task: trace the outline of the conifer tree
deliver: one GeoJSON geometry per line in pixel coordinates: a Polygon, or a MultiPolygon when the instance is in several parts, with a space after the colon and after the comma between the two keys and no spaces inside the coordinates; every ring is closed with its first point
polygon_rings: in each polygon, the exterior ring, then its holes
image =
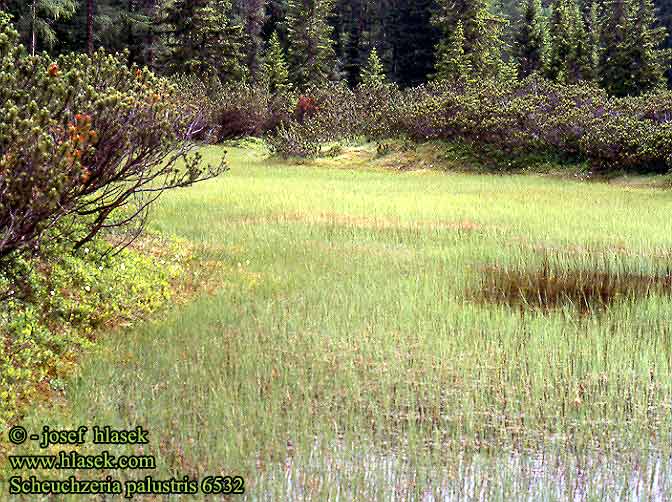
{"type": "Polygon", "coordinates": [[[94,27],[95,5],[95,0],[87,0],[87,7],[86,11],[87,15],[86,25],[87,41],[87,52],[91,55],[94,51],[94,27]]]}
{"type": "Polygon", "coordinates": [[[266,16],[264,0],[238,0],[238,7],[239,13],[244,30],[244,50],[246,57],[246,64],[253,81],[257,81],[260,76],[261,64],[261,59],[263,48],[262,30],[266,16]]]}
{"type": "Polygon", "coordinates": [[[543,71],[548,55],[548,30],[546,22],[542,12],[541,0],[526,0],[523,9],[523,13],[515,38],[515,55],[518,61],[518,74],[519,78],[524,78],[536,72],[543,71]]]}
{"type": "Polygon", "coordinates": [[[662,88],[665,84],[665,73],[670,67],[670,50],[662,47],[667,35],[665,27],[656,27],[656,21],[655,9],[652,0],[638,0],[637,11],[632,29],[632,89],[627,90],[629,94],[639,94],[656,89],[662,88]]]}
{"type": "Polygon", "coordinates": [[[376,48],[373,48],[369,55],[366,66],[362,69],[360,79],[361,83],[366,86],[375,88],[383,86],[387,80],[384,67],[377,52],[376,48]]]}
{"type": "Polygon", "coordinates": [[[583,72],[586,79],[594,81],[598,80],[599,76],[599,65],[601,50],[601,45],[600,40],[601,36],[600,21],[598,7],[598,0],[591,0],[588,7],[586,24],[587,48],[588,49],[585,65],[583,72]]]}
{"type": "Polygon", "coordinates": [[[634,14],[631,0],[611,0],[604,5],[606,14],[602,32],[602,45],[603,49],[600,62],[600,77],[601,85],[612,95],[623,96],[633,91],[631,68],[632,45],[634,40],[632,36],[632,27],[634,20],[634,14]]]}
{"type": "Polygon", "coordinates": [[[291,89],[291,85],[289,81],[289,71],[286,60],[284,51],[281,45],[277,32],[274,32],[269,42],[268,48],[266,52],[262,69],[263,79],[271,93],[281,93],[291,89]]]}
{"type": "Polygon", "coordinates": [[[194,73],[204,79],[237,80],[244,79],[246,74],[242,49],[242,28],[231,21],[231,6],[228,0],[177,0],[163,8],[163,31],[165,43],[168,50],[162,57],[165,70],[171,73],[194,73]]]}
{"type": "Polygon", "coordinates": [[[551,80],[555,80],[563,82],[569,80],[569,64],[574,48],[572,37],[573,33],[572,11],[570,11],[568,0],[556,0],[552,7],[549,29],[550,41],[551,43],[547,71],[547,75],[551,80]]]}
{"type": "Polygon", "coordinates": [[[335,68],[335,52],[331,38],[332,29],[327,20],[332,10],[334,0],[288,0],[286,23],[288,43],[288,58],[294,83],[301,89],[312,84],[319,85],[328,82],[332,76],[335,68]]]}
{"type": "Polygon", "coordinates": [[[574,10],[571,17],[573,25],[573,42],[574,46],[572,56],[568,62],[569,72],[569,81],[572,82],[584,81],[593,79],[593,70],[591,67],[591,42],[589,32],[579,5],[576,0],[572,0],[569,7],[574,10]]]}
{"type": "Polygon", "coordinates": [[[547,75],[550,79],[565,83],[573,83],[585,78],[583,74],[589,66],[589,42],[584,21],[576,0],[556,0],[552,7],[552,13],[550,21],[550,51],[547,69],[547,75]]]}
{"type": "Polygon", "coordinates": [[[487,0],[437,0],[438,9],[433,18],[433,23],[443,31],[443,41],[437,45],[436,62],[446,62],[451,57],[442,53],[450,47],[450,38],[461,21],[464,34],[464,52],[469,60],[472,73],[479,78],[488,78],[500,76],[505,68],[501,56],[503,43],[502,34],[505,21],[489,12],[487,0]]]}
{"type": "Polygon", "coordinates": [[[418,85],[424,82],[429,74],[434,73],[436,60],[435,56],[437,46],[442,39],[446,38],[449,32],[443,33],[443,29],[433,23],[432,16],[435,0],[415,0],[411,2],[403,0],[374,0],[379,6],[371,13],[379,18],[375,22],[380,23],[374,32],[376,38],[370,42],[378,48],[380,55],[393,80],[403,85],[418,85]]]}
{"type": "Polygon", "coordinates": [[[439,47],[438,54],[439,58],[436,65],[436,72],[434,76],[435,80],[454,80],[469,79],[472,75],[472,70],[471,63],[464,50],[465,42],[464,32],[462,22],[458,21],[455,29],[448,40],[440,43],[445,45],[439,47]]]}
{"type": "Polygon", "coordinates": [[[28,40],[28,46],[31,54],[35,55],[37,47],[40,42],[48,48],[52,48],[56,45],[57,37],[52,25],[56,21],[61,19],[66,20],[72,16],[77,9],[78,5],[75,0],[30,0],[18,7],[18,17],[16,27],[23,37],[28,40]]]}

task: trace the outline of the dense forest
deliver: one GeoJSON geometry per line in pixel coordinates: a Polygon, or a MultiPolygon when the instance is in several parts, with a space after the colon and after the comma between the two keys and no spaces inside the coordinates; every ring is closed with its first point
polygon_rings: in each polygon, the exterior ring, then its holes
{"type": "Polygon", "coordinates": [[[612,95],[634,95],[662,86],[671,61],[666,47],[671,48],[672,4],[665,0],[463,0],[301,0],[0,0],[0,7],[11,15],[28,50],[58,53],[93,50],[102,47],[110,51],[128,50],[132,61],[163,74],[194,73],[227,81],[259,82],[286,64],[291,83],[298,88],[327,81],[344,80],[355,86],[372,52],[391,81],[407,87],[456,74],[477,79],[493,75],[525,77],[536,71],[557,82],[595,81],[612,95]]]}

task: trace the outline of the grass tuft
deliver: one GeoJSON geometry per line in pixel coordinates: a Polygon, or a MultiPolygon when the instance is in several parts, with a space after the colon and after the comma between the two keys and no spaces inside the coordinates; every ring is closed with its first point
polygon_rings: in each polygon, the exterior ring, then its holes
{"type": "Polygon", "coordinates": [[[672,292],[672,272],[668,266],[663,270],[644,273],[628,269],[628,262],[614,263],[591,255],[588,259],[589,268],[577,268],[573,262],[565,257],[544,255],[540,267],[532,268],[525,266],[514,268],[506,266],[494,266],[484,268],[479,290],[474,294],[474,299],[492,303],[508,305],[514,308],[547,311],[569,307],[578,311],[582,314],[594,314],[613,307],[615,303],[631,303],[657,295],[669,296],[672,292]]]}

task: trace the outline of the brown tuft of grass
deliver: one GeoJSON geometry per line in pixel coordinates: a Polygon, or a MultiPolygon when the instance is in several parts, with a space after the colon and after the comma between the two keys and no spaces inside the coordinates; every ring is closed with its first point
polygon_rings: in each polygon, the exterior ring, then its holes
{"type": "Polygon", "coordinates": [[[522,310],[545,311],[568,307],[577,309],[581,314],[590,314],[605,310],[615,302],[630,301],[646,298],[654,294],[663,294],[670,295],[672,291],[672,270],[668,269],[661,272],[646,273],[629,271],[624,268],[596,263],[593,268],[574,268],[566,265],[560,265],[561,261],[553,262],[546,256],[540,267],[535,269],[494,266],[484,268],[479,289],[474,293],[475,299],[488,303],[517,307],[522,310]]]}

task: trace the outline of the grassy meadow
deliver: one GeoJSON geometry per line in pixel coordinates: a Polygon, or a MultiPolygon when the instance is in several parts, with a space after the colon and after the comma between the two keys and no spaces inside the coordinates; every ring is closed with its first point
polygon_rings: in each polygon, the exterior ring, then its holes
{"type": "MultiPolygon", "coordinates": [[[[672,496],[671,424],[672,386],[671,298],[672,200],[668,191],[631,185],[582,182],[544,175],[495,175],[423,170],[394,171],[347,156],[298,165],[268,160],[260,148],[229,148],[231,171],[218,179],[165,195],[153,213],[152,228],[194,242],[201,260],[203,293],[195,300],[172,309],[160,320],[106,335],[65,390],[66,405],[33,411],[22,424],[28,429],[98,424],[149,429],[151,443],[143,451],[157,456],[157,471],[114,471],[115,479],[232,474],[245,476],[248,500],[424,500],[669,500],[672,496]]],[[[208,147],[203,154],[214,161],[224,153],[221,147],[208,147]]]]}

